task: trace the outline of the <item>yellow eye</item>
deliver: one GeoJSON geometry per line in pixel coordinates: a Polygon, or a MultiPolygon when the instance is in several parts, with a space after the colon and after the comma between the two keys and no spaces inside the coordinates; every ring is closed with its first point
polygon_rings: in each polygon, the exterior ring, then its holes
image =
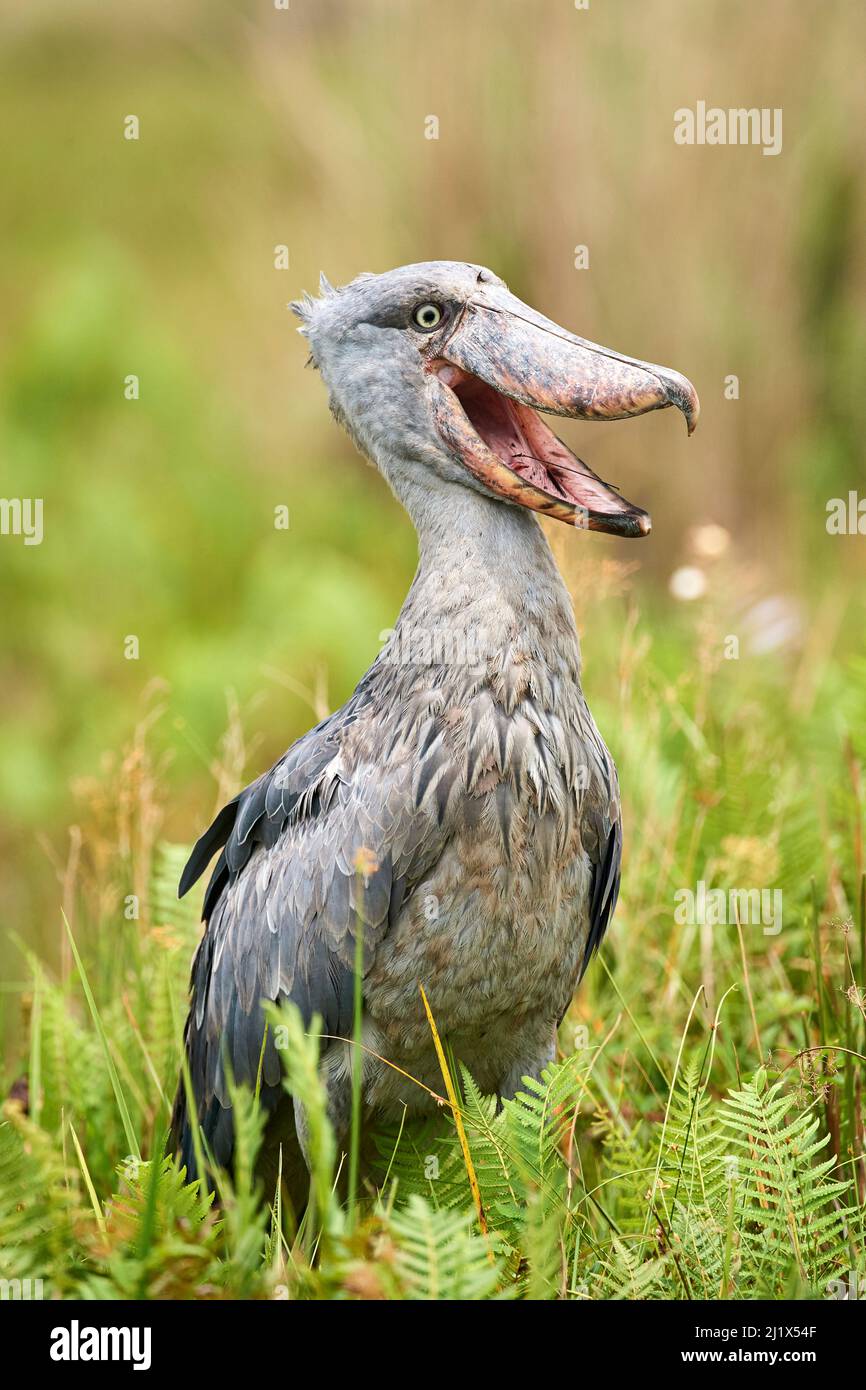
{"type": "Polygon", "coordinates": [[[418,327],[426,331],[432,330],[441,322],[442,312],[439,306],[433,303],[426,303],[419,306],[414,310],[413,321],[418,327]]]}

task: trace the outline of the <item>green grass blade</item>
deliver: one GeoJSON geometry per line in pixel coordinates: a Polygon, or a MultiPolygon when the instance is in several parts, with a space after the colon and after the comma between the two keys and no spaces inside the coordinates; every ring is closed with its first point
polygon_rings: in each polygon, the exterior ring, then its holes
{"type": "Polygon", "coordinates": [[[141,1159],[141,1155],[138,1143],[116,1067],[110,1051],[108,1040],[90,985],[86,972],[65,913],[61,909],[61,913],[91,1016],[105,1057],[107,1069],[117,1104],[130,1156],[141,1159]]]}

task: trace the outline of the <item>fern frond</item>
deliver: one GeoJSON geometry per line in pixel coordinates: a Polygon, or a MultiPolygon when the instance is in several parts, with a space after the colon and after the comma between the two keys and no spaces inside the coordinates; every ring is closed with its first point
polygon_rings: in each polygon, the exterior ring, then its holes
{"type": "Polygon", "coordinates": [[[394,1212],[390,1224],[390,1236],[394,1243],[394,1268],[404,1297],[415,1300],[481,1300],[497,1296],[502,1276],[502,1264],[491,1257],[488,1241],[473,1232],[474,1212],[438,1211],[422,1198],[416,1195],[410,1198],[405,1208],[394,1212]]]}

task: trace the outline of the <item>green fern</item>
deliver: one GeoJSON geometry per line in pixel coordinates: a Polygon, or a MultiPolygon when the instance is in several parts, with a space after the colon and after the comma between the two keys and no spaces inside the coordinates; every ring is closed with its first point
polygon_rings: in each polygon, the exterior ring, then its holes
{"type": "Polygon", "coordinates": [[[75,1252],[77,1223],[82,1214],[78,1172],[64,1163],[63,1155],[41,1128],[30,1121],[15,1102],[7,1102],[0,1125],[0,1280],[42,1281],[43,1296],[73,1296],[81,1276],[81,1256],[75,1252]]]}
{"type": "Polygon", "coordinates": [[[489,1243],[473,1232],[471,1214],[437,1210],[419,1195],[412,1195],[404,1208],[393,1213],[389,1225],[389,1233],[394,1246],[393,1265],[402,1297],[415,1300],[475,1300],[492,1298],[501,1288],[501,1264],[493,1255],[489,1243]]]}
{"type": "Polygon", "coordinates": [[[792,1112],[792,1099],[779,1080],[768,1087],[760,1073],[756,1079],[726,1098],[721,1117],[731,1147],[739,1159],[736,1181],[738,1226],[743,1246],[752,1253],[756,1277],[782,1284],[793,1268],[816,1290],[830,1276],[843,1247],[847,1219],[856,1218],[856,1210],[848,1204],[853,1196],[851,1180],[831,1181],[827,1178],[835,1165],[835,1157],[819,1158],[829,1143],[829,1135],[819,1136],[819,1118],[813,1107],[792,1112]]]}

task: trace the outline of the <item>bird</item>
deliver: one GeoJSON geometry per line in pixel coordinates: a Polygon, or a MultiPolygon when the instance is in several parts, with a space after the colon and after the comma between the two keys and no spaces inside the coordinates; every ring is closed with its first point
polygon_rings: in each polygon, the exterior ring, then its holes
{"type": "Polygon", "coordinates": [[[195,1123],[211,1165],[229,1168],[235,1148],[231,1082],[256,1086],[266,1114],[264,1154],[276,1155],[292,1203],[303,1208],[309,1149],[304,1110],[283,1088],[279,1050],[263,1013],[268,1002],[291,1001],[321,1036],[320,1065],[336,1142],[344,1144],[350,1127],[356,949],[361,972],[361,1094],[365,1126],[432,1108],[442,1078],[421,990],[439,1031],[485,1093],[507,1100],[555,1059],[558,1027],[612,918],[619,891],[623,840],[617,771],[584,699],[574,608],[537,517],[546,516],[575,529],[638,538],[650,533],[650,516],[601,479],[556,436],[542,415],[606,422],[676,406],[693,432],[699,413],[698,393],[684,375],[581,339],[521,301],[496,274],[481,265],[442,260],[360,275],[339,289],[326,280],[292,305],[336,418],[409,514],[418,536],[418,570],[392,630],[352,695],[224,807],[192,851],[178,888],[183,897],[218,854],[203,901],[204,932],[193,961],[184,1045],[189,1079],[179,1081],[168,1144],[191,1179],[197,1177],[195,1123]]]}

